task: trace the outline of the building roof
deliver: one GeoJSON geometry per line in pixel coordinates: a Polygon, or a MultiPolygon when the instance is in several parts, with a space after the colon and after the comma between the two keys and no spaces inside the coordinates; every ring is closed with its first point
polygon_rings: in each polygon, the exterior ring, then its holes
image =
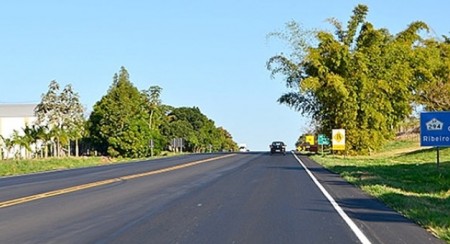
{"type": "Polygon", "coordinates": [[[3,117],[3,118],[8,117],[35,117],[34,109],[36,108],[37,104],[0,104],[0,118],[3,117]]]}

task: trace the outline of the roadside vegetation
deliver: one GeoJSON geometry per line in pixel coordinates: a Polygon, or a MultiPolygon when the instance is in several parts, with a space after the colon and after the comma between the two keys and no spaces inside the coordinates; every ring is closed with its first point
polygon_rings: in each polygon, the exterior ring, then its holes
{"type": "Polygon", "coordinates": [[[73,157],[69,158],[54,158],[26,160],[12,159],[5,160],[1,161],[0,166],[0,176],[7,176],[20,175],[40,172],[60,170],[77,168],[93,166],[101,165],[117,161],[118,160],[113,159],[109,159],[102,157],[73,157]]]}
{"type": "MultiPolygon", "coordinates": [[[[135,162],[141,160],[147,160],[150,158],[117,158],[102,156],[92,156],[88,157],[84,156],[82,157],[71,157],[57,158],[53,157],[49,158],[29,159],[9,159],[0,161],[0,177],[21,175],[44,172],[79,168],[105,165],[121,163],[126,163],[135,162]]],[[[151,159],[181,155],[177,153],[165,151],[158,156],[151,157],[151,159]]]]}
{"type": "Polygon", "coordinates": [[[161,98],[162,88],[158,86],[151,86],[145,90],[139,91],[130,80],[129,74],[125,67],[121,67],[120,71],[114,75],[112,83],[107,92],[93,107],[92,112],[87,115],[78,95],[69,83],[61,90],[58,82],[54,80],[50,82],[47,93],[42,94],[42,100],[35,109],[36,121],[30,121],[20,130],[16,130],[10,135],[0,135],[0,159],[13,159],[64,158],[70,156],[105,156],[117,158],[138,158],[156,156],[165,151],[178,152],[206,152],[229,151],[237,150],[237,144],[225,128],[216,126],[214,121],[201,112],[199,107],[175,107],[162,103],[161,98]]]}
{"type": "MultiPolygon", "coordinates": [[[[431,32],[432,28],[420,19],[405,25],[405,29],[393,35],[387,28],[378,28],[366,19],[370,8],[361,4],[356,6],[347,22],[343,23],[333,17],[328,19],[333,31],[325,30],[305,30],[300,23],[293,21],[287,23],[284,31],[272,32],[268,36],[287,43],[287,50],[282,50],[267,61],[267,68],[273,76],[281,76],[288,90],[281,95],[277,102],[287,105],[303,115],[311,118],[311,126],[299,138],[296,144],[297,149],[306,144],[306,135],[324,135],[331,139],[332,129],[345,129],[345,141],[346,151],[339,151],[334,155],[314,155],[312,158],[334,172],[341,174],[346,180],[383,201],[394,209],[423,226],[450,244],[450,148],[440,150],[441,162],[438,169],[436,162],[436,150],[431,148],[420,148],[418,140],[408,140],[408,134],[419,133],[419,113],[423,111],[450,111],[450,37],[443,35],[437,36],[431,32]]],[[[310,144],[309,150],[317,148],[310,144]]]]}
{"type": "Polygon", "coordinates": [[[381,151],[371,156],[349,156],[327,155],[323,157],[319,155],[311,156],[314,160],[333,172],[338,173],[347,181],[359,187],[364,191],[382,201],[392,208],[425,228],[450,244],[450,148],[440,148],[440,164],[438,169],[436,162],[436,148],[418,148],[418,141],[404,140],[389,142],[381,151]]]}
{"type": "Polygon", "coordinates": [[[388,29],[378,28],[366,19],[370,9],[365,5],[360,4],[355,7],[347,23],[343,23],[334,18],[327,19],[333,31],[325,30],[305,30],[300,23],[293,21],[286,24],[285,31],[270,33],[268,37],[273,37],[286,43],[288,48],[270,58],[267,63],[267,68],[273,76],[281,76],[288,90],[277,101],[292,108],[311,119],[311,128],[308,134],[323,134],[330,138],[332,129],[345,129],[346,145],[350,155],[366,155],[379,150],[388,142],[394,139],[401,126],[411,118],[418,118],[418,111],[450,111],[450,38],[444,35],[440,36],[433,35],[430,27],[424,22],[419,20],[409,23],[404,23],[405,29],[396,34],[391,34],[388,29]]]}

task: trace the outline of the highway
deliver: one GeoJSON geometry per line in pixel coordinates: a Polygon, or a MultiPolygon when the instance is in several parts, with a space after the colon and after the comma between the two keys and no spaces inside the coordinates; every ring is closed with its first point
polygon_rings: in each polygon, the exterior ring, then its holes
{"type": "Polygon", "coordinates": [[[0,243],[302,243],[443,243],[421,228],[326,170],[304,156],[270,154],[266,152],[248,152],[250,153],[196,154],[137,162],[19,176],[0,178],[0,243]]]}

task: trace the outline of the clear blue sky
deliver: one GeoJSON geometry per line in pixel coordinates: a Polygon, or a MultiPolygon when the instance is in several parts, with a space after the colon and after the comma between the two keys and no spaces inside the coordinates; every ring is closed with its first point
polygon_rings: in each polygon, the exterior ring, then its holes
{"type": "Polygon", "coordinates": [[[216,0],[183,1],[91,0],[63,1],[57,0],[19,0],[3,2],[0,11],[0,103],[39,103],[41,94],[47,91],[50,80],[57,80],[62,87],[70,83],[88,110],[104,95],[112,82],[113,75],[124,65],[129,72],[131,81],[140,90],[156,85],[163,87],[162,102],[174,106],[196,106],[219,126],[226,128],[237,143],[246,143],[251,150],[267,150],[271,140],[284,140],[292,150],[297,137],[308,128],[308,119],[283,105],[276,104],[276,100],[286,89],[280,77],[273,80],[265,67],[266,61],[272,56],[282,51],[284,47],[279,41],[266,39],[267,33],[283,29],[286,22],[293,20],[302,23],[305,28],[333,29],[325,20],[333,16],[345,24],[358,2],[369,6],[368,20],[378,28],[387,28],[392,33],[397,33],[416,20],[424,21],[433,28],[432,36],[450,35],[450,2],[434,0],[409,0],[337,1],[317,0],[313,1],[291,0],[216,0]]]}

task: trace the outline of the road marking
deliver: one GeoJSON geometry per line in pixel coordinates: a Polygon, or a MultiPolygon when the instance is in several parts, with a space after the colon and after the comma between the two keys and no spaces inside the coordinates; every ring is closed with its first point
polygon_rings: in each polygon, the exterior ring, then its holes
{"type": "Polygon", "coordinates": [[[62,189],[47,192],[33,195],[10,200],[2,202],[0,202],[0,208],[3,208],[24,203],[45,198],[51,197],[91,188],[114,183],[126,180],[129,180],[152,175],[158,174],[171,171],[189,167],[208,162],[229,157],[237,155],[235,154],[228,154],[222,156],[196,161],[190,162],[188,163],[151,171],[114,178],[109,179],[80,185],[62,189]]]}
{"type": "Polygon", "coordinates": [[[327,199],[332,205],[341,217],[346,223],[354,233],[361,242],[361,243],[366,244],[371,244],[370,240],[365,235],[357,226],[338,204],[328,192],[321,184],[317,179],[306,166],[297,156],[293,151],[292,153],[296,159],[301,165],[305,170],[313,181],[318,187],[322,192],[327,199]]]}

